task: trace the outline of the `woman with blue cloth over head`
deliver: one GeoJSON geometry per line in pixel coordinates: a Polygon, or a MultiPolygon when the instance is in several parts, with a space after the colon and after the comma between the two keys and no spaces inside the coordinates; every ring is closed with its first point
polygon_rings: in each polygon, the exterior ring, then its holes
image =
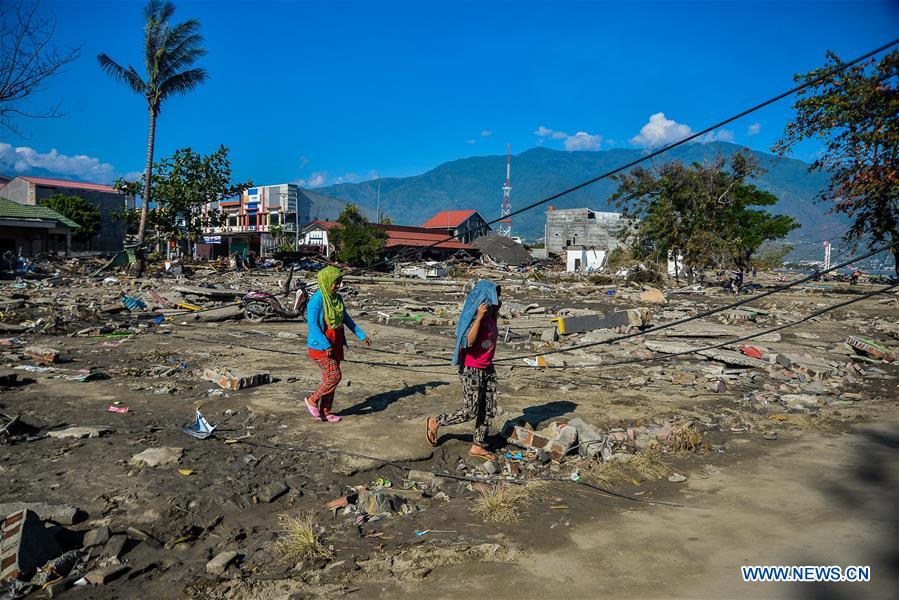
{"type": "Polygon", "coordinates": [[[310,299],[307,305],[306,317],[308,328],[308,354],[322,370],[322,380],[314,392],[304,399],[307,409],[314,418],[328,422],[339,422],[341,418],[331,412],[336,389],[342,377],[340,364],[344,357],[344,348],[347,344],[344,332],[344,324],[350,328],[358,339],[371,346],[371,341],[347,313],[342,296],[338,293],[342,280],[342,272],[332,265],[320,270],[317,275],[318,290],[310,299]]]}
{"type": "Polygon", "coordinates": [[[463,406],[458,411],[428,418],[426,424],[428,442],[433,446],[437,445],[437,434],[439,426],[451,425],[475,420],[475,430],[469,456],[492,460],[497,457],[486,448],[486,440],[492,418],[495,416],[497,403],[497,381],[493,362],[498,336],[497,320],[500,306],[501,287],[488,280],[479,280],[466,299],[457,325],[455,350],[452,363],[458,365],[463,395],[463,406]]]}

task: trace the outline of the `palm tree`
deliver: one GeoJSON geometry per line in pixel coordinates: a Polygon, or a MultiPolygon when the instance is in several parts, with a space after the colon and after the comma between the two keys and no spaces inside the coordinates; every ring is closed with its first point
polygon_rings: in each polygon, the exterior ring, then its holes
{"type": "Polygon", "coordinates": [[[142,78],[130,63],[126,69],[103,52],[97,56],[101,69],[114,79],[127,85],[136,93],[146,98],[149,111],[149,130],[143,190],[143,202],[138,235],[138,245],[143,244],[151,194],[150,186],[155,140],[156,123],[163,101],[174,94],[185,94],[207,80],[208,74],[204,68],[189,68],[207,52],[201,46],[203,39],[199,33],[200,23],[195,18],[172,26],[169,22],[175,12],[175,5],[167,0],[149,0],[144,9],[145,25],[144,33],[146,80],[142,78]]]}

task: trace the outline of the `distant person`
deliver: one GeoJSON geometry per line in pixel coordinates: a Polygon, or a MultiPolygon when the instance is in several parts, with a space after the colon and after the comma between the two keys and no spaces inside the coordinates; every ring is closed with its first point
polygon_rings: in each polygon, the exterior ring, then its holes
{"type": "Polygon", "coordinates": [[[458,322],[456,333],[456,345],[452,363],[458,365],[464,405],[456,412],[427,418],[427,441],[433,446],[437,445],[437,435],[439,427],[475,420],[475,428],[472,445],[468,452],[469,456],[493,460],[497,457],[487,449],[487,437],[492,419],[495,415],[497,404],[497,380],[493,362],[498,336],[498,316],[500,305],[501,286],[487,280],[480,280],[474,287],[467,297],[458,322]]]}
{"type": "Polygon", "coordinates": [[[247,255],[247,269],[250,270],[255,269],[257,265],[257,257],[255,252],[251,250],[247,255]]]}
{"type": "Polygon", "coordinates": [[[852,273],[850,277],[850,285],[856,285],[858,284],[860,279],[861,273],[858,269],[857,269],[852,272],[852,273]]]}
{"type": "Polygon", "coordinates": [[[742,268],[738,270],[732,272],[731,281],[731,287],[734,294],[739,295],[741,292],[744,282],[744,272],[742,268]]]}
{"type": "Polygon", "coordinates": [[[342,418],[332,413],[335,391],[342,377],[340,365],[344,358],[344,348],[347,344],[344,331],[344,324],[350,328],[358,339],[371,347],[371,340],[347,313],[342,296],[338,292],[342,282],[342,272],[334,266],[327,266],[317,273],[318,290],[310,299],[307,305],[306,317],[308,328],[308,354],[318,365],[322,372],[322,378],[318,387],[305,400],[306,408],[314,418],[329,422],[339,422],[342,418]]]}

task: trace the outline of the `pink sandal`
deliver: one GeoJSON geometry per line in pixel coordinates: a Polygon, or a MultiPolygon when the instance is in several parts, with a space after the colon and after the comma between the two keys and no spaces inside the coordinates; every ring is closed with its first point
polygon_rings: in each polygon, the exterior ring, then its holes
{"type": "Polygon", "coordinates": [[[313,417],[317,419],[322,420],[321,410],[316,406],[310,405],[308,401],[309,397],[304,398],[304,403],[306,406],[308,411],[313,417]]]}
{"type": "Polygon", "coordinates": [[[337,423],[335,422],[339,422],[343,419],[339,416],[334,414],[329,412],[330,413],[325,413],[325,418],[328,422],[337,423]]]}

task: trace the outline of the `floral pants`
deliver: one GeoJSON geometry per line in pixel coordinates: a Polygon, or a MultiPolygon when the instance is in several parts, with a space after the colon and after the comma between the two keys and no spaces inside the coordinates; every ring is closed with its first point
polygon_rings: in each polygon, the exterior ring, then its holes
{"type": "Polygon", "coordinates": [[[331,357],[324,357],[319,359],[314,359],[322,371],[322,379],[318,386],[309,397],[310,403],[318,406],[322,409],[330,411],[333,404],[335,390],[343,377],[340,368],[340,362],[331,357]]]}
{"type": "Polygon", "coordinates": [[[474,445],[485,446],[491,420],[495,417],[497,404],[497,382],[495,370],[492,366],[484,369],[462,366],[459,371],[463,395],[463,407],[456,412],[442,414],[436,417],[437,424],[441,426],[463,423],[475,419],[475,428],[473,439],[474,445]]]}

